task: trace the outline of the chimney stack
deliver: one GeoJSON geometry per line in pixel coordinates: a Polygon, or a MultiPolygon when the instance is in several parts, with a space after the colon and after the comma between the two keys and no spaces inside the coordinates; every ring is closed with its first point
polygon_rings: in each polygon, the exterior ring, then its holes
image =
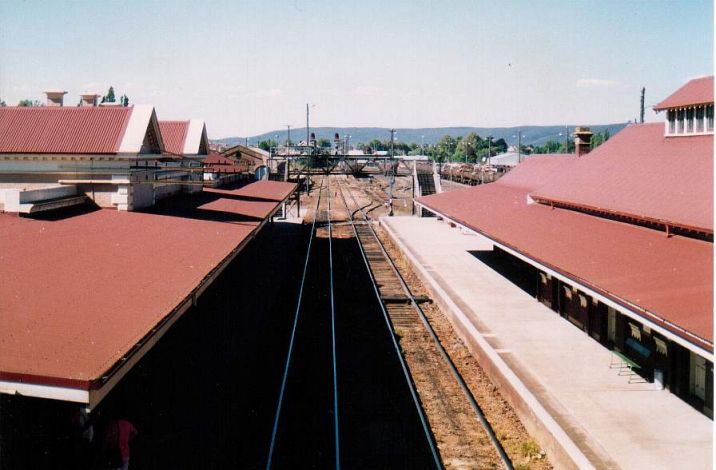
{"type": "Polygon", "coordinates": [[[591,148],[591,141],[593,134],[589,127],[576,127],[574,132],[575,138],[575,148],[576,156],[579,157],[586,154],[590,152],[591,148]]]}
{"type": "Polygon", "coordinates": [[[51,107],[63,107],[63,97],[68,92],[57,90],[47,90],[47,91],[42,92],[46,94],[47,98],[46,102],[46,106],[51,107]]]}
{"type": "Polygon", "coordinates": [[[99,94],[95,93],[80,93],[81,101],[80,107],[96,107],[98,102],[99,94]]]}

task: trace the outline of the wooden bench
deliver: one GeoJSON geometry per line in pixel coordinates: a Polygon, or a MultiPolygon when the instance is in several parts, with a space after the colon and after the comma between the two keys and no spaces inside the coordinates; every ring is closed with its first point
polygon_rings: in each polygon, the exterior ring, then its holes
{"type": "Polygon", "coordinates": [[[611,362],[610,363],[610,368],[618,368],[619,370],[618,375],[623,376],[629,376],[629,383],[632,383],[633,379],[638,378],[634,381],[641,382],[641,378],[637,373],[642,367],[637,363],[624,354],[616,350],[612,350],[611,362]],[[616,356],[617,361],[614,360],[616,356]]]}

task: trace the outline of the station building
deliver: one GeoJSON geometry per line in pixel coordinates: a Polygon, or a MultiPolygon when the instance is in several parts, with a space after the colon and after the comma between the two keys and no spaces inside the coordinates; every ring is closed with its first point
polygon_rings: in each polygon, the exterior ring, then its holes
{"type": "Polygon", "coordinates": [[[595,340],[614,351],[614,356],[642,376],[661,385],[711,417],[713,410],[713,76],[690,81],[653,109],[666,112],[666,122],[631,125],[589,153],[591,133],[585,128],[576,128],[576,156],[561,158],[531,157],[495,183],[419,198],[417,204],[452,223],[492,240],[495,250],[516,266],[532,295],[595,340]]]}
{"type": "Polygon", "coordinates": [[[0,211],[30,214],[84,203],[88,199],[99,207],[130,211],[150,207],[158,200],[178,193],[201,191],[200,163],[185,157],[205,154],[208,148],[205,125],[200,121],[187,121],[183,134],[175,130],[181,126],[171,124],[162,129],[158,121],[154,107],[150,105],[121,106],[112,104],[97,105],[97,94],[83,94],[80,107],[63,107],[64,91],[47,91],[47,104],[41,107],[0,107],[0,211]]]}

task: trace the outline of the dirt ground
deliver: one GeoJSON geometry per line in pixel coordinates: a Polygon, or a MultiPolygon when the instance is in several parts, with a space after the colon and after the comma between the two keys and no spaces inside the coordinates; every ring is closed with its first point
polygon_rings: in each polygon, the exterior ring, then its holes
{"type": "MultiPolygon", "coordinates": [[[[515,468],[546,469],[552,468],[544,452],[529,435],[514,411],[487,376],[470,352],[454,331],[449,321],[436,304],[431,302],[422,305],[424,311],[440,340],[483,411],[515,468]]],[[[388,252],[395,262],[414,294],[429,297],[429,293],[400,252],[385,233],[381,229],[380,236],[388,252]]],[[[467,468],[457,464],[454,468],[467,468]]],[[[405,344],[404,349],[410,349],[410,345],[405,344]]],[[[448,461],[445,466],[450,466],[448,461]]],[[[421,373],[416,371],[416,375],[421,373]]]]}
{"type": "MultiPolygon", "coordinates": [[[[485,431],[479,423],[467,399],[441,357],[437,347],[411,307],[403,308],[389,307],[389,312],[404,355],[437,444],[443,462],[447,468],[501,468],[501,462],[485,431]]],[[[539,445],[531,438],[515,413],[453,330],[448,319],[432,301],[422,303],[423,309],[440,340],[464,379],[515,467],[522,469],[548,469],[552,467],[539,445]]],[[[348,215],[343,202],[336,194],[338,184],[350,192],[356,200],[348,204],[356,219],[361,219],[355,203],[374,220],[388,213],[389,180],[381,175],[358,177],[337,175],[331,177],[333,217],[340,219],[348,215]]],[[[385,233],[378,229],[379,236],[415,296],[430,298],[430,295],[404,258],[385,233]]],[[[412,178],[407,176],[396,177],[393,187],[393,215],[412,215],[412,178]]],[[[315,207],[315,196],[318,192],[313,190],[310,196],[301,201],[304,207],[315,207]]],[[[342,238],[351,235],[345,229],[334,233],[342,238]]]]}

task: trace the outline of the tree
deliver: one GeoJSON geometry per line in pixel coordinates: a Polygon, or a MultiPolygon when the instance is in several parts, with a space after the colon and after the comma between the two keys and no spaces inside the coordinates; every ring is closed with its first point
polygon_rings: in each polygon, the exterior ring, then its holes
{"type": "Polygon", "coordinates": [[[549,140],[543,145],[535,145],[533,151],[534,155],[535,154],[559,153],[558,152],[561,146],[559,142],[553,140],[549,140]]]}
{"type": "Polygon", "coordinates": [[[120,102],[123,107],[127,107],[129,103],[129,99],[127,95],[125,94],[123,94],[120,98],[120,102]]]}
{"type": "Polygon", "coordinates": [[[277,147],[278,145],[276,141],[271,139],[267,140],[264,140],[260,141],[258,145],[262,150],[269,151],[273,147],[277,147]]]}
{"type": "Polygon", "coordinates": [[[6,107],[6,102],[4,100],[0,99],[0,107],[6,107]]]}
{"type": "Polygon", "coordinates": [[[610,137],[609,131],[605,130],[604,132],[599,132],[593,135],[592,139],[591,140],[591,149],[597,148],[600,145],[607,141],[610,137]]]}
{"type": "Polygon", "coordinates": [[[435,146],[435,156],[437,160],[442,162],[452,157],[455,152],[457,145],[457,140],[449,135],[444,135],[437,143],[435,146]]]}
{"type": "Polygon", "coordinates": [[[329,148],[331,147],[331,143],[328,139],[324,138],[320,138],[317,142],[317,146],[323,148],[329,148]]]}
{"type": "Polygon", "coordinates": [[[113,86],[110,86],[108,91],[106,95],[102,98],[101,102],[103,103],[107,102],[109,103],[113,103],[116,101],[115,96],[115,94],[113,86]]]}
{"type": "Polygon", "coordinates": [[[507,150],[508,146],[506,142],[503,138],[501,138],[496,141],[492,142],[492,143],[491,147],[493,151],[493,155],[495,155],[499,153],[505,153],[507,150]]]}
{"type": "Polygon", "coordinates": [[[42,106],[41,102],[37,100],[24,99],[19,101],[17,106],[20,107],[40,107],[42,106]]]}

